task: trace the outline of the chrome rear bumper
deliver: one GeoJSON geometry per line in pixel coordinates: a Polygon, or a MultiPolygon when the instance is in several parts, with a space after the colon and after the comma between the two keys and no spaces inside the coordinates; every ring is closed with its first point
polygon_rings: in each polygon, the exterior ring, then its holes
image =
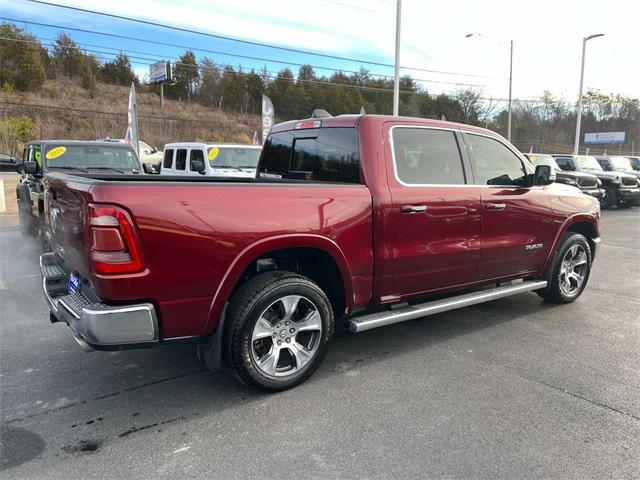
{"type": "Polygon", "coordinates": [[[159,341],[159,331],[157,318],[154,306],[149,303],[121,306],[109,306],[101,302],[88,292],[68,293],[67,286],[70,272],[60,257],[52,252],[40,256],[40,265],[43,291],[50,308],[53,321],[65,322],[73,331],[80,345],[99,350],[115,350],[150,347],[157,345],[159,341]]]}

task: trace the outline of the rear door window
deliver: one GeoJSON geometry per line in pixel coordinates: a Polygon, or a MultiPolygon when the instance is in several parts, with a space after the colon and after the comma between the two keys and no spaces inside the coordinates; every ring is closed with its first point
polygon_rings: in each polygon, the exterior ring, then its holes
{"type": "Polygon", "coordinates": [[[264,145],[259,166],[260,178],[278,178],[340,183],[360,183],[360,173],[358,139],[357,128],[331,128],[309,129],[279,132],[270,135],[264,145]]]}
{"type": "Polygon", "coordinates": [[[394,163],[397,179],[407,185],[419,185],[432,184],[453,185],[466,183],[460,151],[454,132],[450,131],[433,129],[400,127],[392,129],[394,163]]]}
{"type": "Polygon", "coordinates": [[[190,171],[194,171],[192,164],[194,160],[201,160],[204,164],[204,152],[200,149],[194,149],[190,151],[189,162],[189,169],[190,171]]]}
{"type": "Polygon", "coordinates": [[[185,170],[186,166],[187,150],[185,149],[179,149],[176,151],[175,170],[185,170]]]}
{"type": "Polygon", "coordinates": [[[468,145],[471,152],[472,160],[475,165],[478,176],[477,182],[482,185],[503,186],[527,186],[526,179],[527,171],[521,159],[505,145],[499,141],[493,138],[472,134],[467,134],[468,145]]]}
{"type": "Polygon", "coordinates": [[[166,169],[170,169],[172,168],[173,156],[173,149],[166,149],[165,148],[163,161],[162,168],[166,169]]]}

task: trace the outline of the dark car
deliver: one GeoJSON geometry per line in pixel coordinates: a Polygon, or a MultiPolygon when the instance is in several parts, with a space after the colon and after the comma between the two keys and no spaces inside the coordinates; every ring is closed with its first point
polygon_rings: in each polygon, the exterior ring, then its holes
{"type": "Polygon", "coordinates": [[[5,172],[16,172],[18,163],[20,161],[18,158],[8,154],[0,153],[0,171],[5,172]]]}
{"type": "Polygon", "coordinates": [[[633,205],[640,196],[640,190],[636,176],[623,172],[605,172],[597,160],[594,156],[580,155],[571,155],[563,154],[561,155],[553,155],[559,168],[565,171],[577,172],[593,174],[600,180],[605,191],[605,195],[601,200],[602,207],[607,209],[616,206],[623,208],[627,208],[633,205]]]}
{"type": "Polygon", "coordinates": [[[605,192],[602,186],[602,182],[594,175],[587,173],[564,171],[558,167],[553,156],[549,154],[524,154],[534,166],[543,165],[550,165],[556,176],[556,183],[560,183],[576,187],[586,194],[596,198],[599,200],[604,198],[605,192]]]}
{"type": "Polygon", "coordinates": [[[140,173],[142,169],[137,156],[131,145],[106,142],[58,140],[29,141],[24,147],[22,159],[17,163],[17,169],[22,177],[16,188],[19,211],[21,233],[25,236],[39,236],[42,242],[43,249],[47,250],[48,240],[46,225],[44,220],[45,198],[42,180],[48,173],[55,172],[84,173],[101,171],[116,174],[125,174],[140,173]]]}
{"type": "MultiPolygon", "coordinates": [[[[622,172],[633,175],[637,178],[638,184],[640,187],[640,172],[633,169],[629,158],[624,156],[596,156],[595,158],[597,159],[604,171],[609,171],[622,172]]],[[[635,200],[633,204],[637,206],[640,205],[640,197],[635,200]]]]}

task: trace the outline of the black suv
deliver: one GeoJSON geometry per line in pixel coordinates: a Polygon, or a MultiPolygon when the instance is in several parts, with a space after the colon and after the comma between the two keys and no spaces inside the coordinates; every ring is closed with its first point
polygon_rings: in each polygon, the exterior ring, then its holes
{"type": "Polygon", "coordinates": [[[561,170],[557,165],[553,156],[549,154],[524,154],[534,166],[543,165],[547,165],[551,167],[556,176],[556,183],[560,183],[573,186],[579,189],[584,193],[600,200],[604,198],[605,191],[602,187],[602,182],[594,175],[587,173],[568,171],[561,170]]]}
{"type": "Polygon", "coordinates": [[[605,191],[605,195],[601,200],[602,207],[607,209],[616,206],[623,208],[627,208],[633,205],[640,196],[640,190],[636,176],[623,172],[605,172],[595,157],[583,155],[564,155],[553,155],[559,168],[565,171],[577,172],[593,174],[600,180],[605,191]]]}
{"type": "Polygon", "coordinates": [[[57,171],[79,173],[102,171],[112,173],[140,173],[142,169],[135,151],[130,144],[118,144],[107,142],[56,140],[32,141],[25,145],[22,158],[17,164],[17,169],[22,177],[16,188],[19,212],[21,233],[25,236],[39,236],[44,250],[48,250],[48,236],[44,219],[45,198],[42,180],[47,173],[57,171]]]}

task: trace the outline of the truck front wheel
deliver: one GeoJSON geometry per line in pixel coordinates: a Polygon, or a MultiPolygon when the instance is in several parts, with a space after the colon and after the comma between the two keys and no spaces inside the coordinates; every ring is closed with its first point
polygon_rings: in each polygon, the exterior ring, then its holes
{"type": "Polygon", "coordinates": [[[269,391],[278,391],[293,387],[303,382],[318,368],[326,353],[333,334],[334,320],[330,301],[319,286],[306,277],[286,271],[273,271],[257,275],[241,286],[233,296],[228,310],[227,349],[227,358],[230,365],[241,380],[250,386],[269,391]]]}
{"type": "Polygon", "coordinates": [[[30,210],[30,206],[19,200],[18,208],[19,212],[19,216],[20,232],[23,237],[31,237],[35,235],[35,229],[34,225],[33,216],[30,210]]]}
{"type": "Polygon", "coordinates": [[[547,276],[548,286],[544,289],[536,292],[545,299],[557,303],[570,303],[576,300],[582,293],[588,281],[592,264],[592,257],[590,245],[586,238],[579,233],[567,232],[562,239],[558,250],[547,276]]]}

